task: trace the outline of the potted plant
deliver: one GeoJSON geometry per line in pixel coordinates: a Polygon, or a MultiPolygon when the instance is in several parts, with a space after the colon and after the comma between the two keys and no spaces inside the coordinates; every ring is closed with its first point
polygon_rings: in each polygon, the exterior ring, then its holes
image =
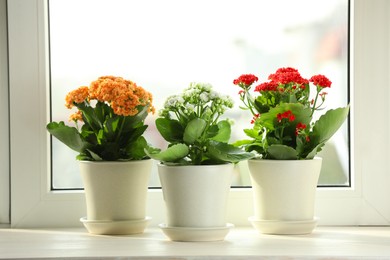
{"type": "Polygon", "coordinates": [[[71,109],[76,108],[76,112],[71,115],[69,120],[74,122],[76,126],[69,126],[62,122],[50,122],[47,126],[47,131],[70,148],[79,153],[75,159],[79,160],[80,171],[83,180],[86,198],[87,216],[80,219],[91,234],[131,234],[143,232],[150,218],[145,216],[147,190],[152,161],[146,154],[144,150],[147,144],[143,134],[147,127],[144,122],[149,113],[154,113],[154,108],[152,104],[152,95],[134,82],[119,77],[109,76],[102,76],[87,86],[80,87],[68,93],[66,97],[66,108],[71,109]]]}
{"type": "Polygon", "coordinates": [[[150,157],[159,161],[158,170],[167,210],[167,223],[159,225],[163,231],[171,240],[188,241],[212,241],[224,239],[232,224],[226,224],[226,214],[227,200],[233,175],[234,163],[254,157],[254,155],[228,143],[231,135],[231,121],[222,118],[225,111],[234,106],[231,98],[215,92],[210,84],[194,82],[180,94],[168,97],[158,119],[156,119],[156,126],[161,135],[168,143],[168,147],[165,151],[158,148],[149,147],[147,153],[150,157]]]}
{"type": "Polygon", "coordinates": [[[232,82],[240,88],[239,94],[243,105],[242,109],[248,110],[252,117],[252,128],[243,130],[250,139],[237,141],[235,145],[257,153],[258,157],[248,161],[254,196],[254,216],[250,218],[251,223],[262,233],[283,234],[299,234],[310,233],[315,228],[317,220],[314,216],[314,207],[316,188],[321,168],[322,159],[316,156],[325,144],[342,125],[349,113],[349,106],[329,110],[316,120],[314,113],[322,109],[327,96],[326,89],[331,87],[331,81],[324,75],[313,75],[309,80],[302,77],[297,69],[288,67],[279,69],[268,77],[269,81],[260,84],[254,88],[255,96],[250,91],[252,86],[258,79],[254,74],[243,74],[232,82]]]}

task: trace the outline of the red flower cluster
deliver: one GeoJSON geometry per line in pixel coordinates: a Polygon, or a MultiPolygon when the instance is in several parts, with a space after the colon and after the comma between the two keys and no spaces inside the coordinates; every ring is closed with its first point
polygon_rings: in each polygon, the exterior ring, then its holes
{"type": "Polygon", "coordinates": [[[304,124],[300,122],[296,125],[296,129],[295,133],[296,137],[302,130],[306,129],[307,126],[304,124]]]}
{"type": "Polygon", "coordinates": [[[278,87],[278,83],[274,82],[270,81],[272,82],[266,82],[259,85],[255,87],[254,91],[259,91],[257,92],[266,91],[277,91],[278,87]]]}
{"type": "Polygon", "coordinates": [[[285,68],[281,68],[277,70],[274,74],[269,75],[268,79],[274,82],[281,84],[296,83],[300,85],[308,84],[309,82],[308,80],[303,78],[298,71],[299,70],[289,67],[285,68]]]}
{"type": "Polygon", "coordinates": [[[331,87],[332,82],[325,76],[320,74],[318,75],[313,76],[310,78],[310,82],[311,82],[315,85],[323,88],[330,87],[331,87]]]}
{"type": "Polygon", "coordinates": [[[234,85],[239,85],[239,86],[244,88],[248,87],[258,80],[258,79],[259,78],[252,74],[243,74],[238,78],[232,81],[234,85]]]}
{"type": "Polygon", "coordinates": [[[300,124],[299,122],[296,126],[295,134],[297,137],[300,133],[304,133],[306,135],[305,138],[306,142],[309,142],[310,141],[310,137],[303,132],[307,127],[306,124],[304,124],[300,122],[300,124]]]}
{"type": "Polygon", "coordinates": [[[295,130],[295,135],[297,136],[302,133],[306,135],[305,140],[306,138],[306,142],[310,142],[310,137],[303,132],[303,130],[307,129],[306,128],[306,125],[299,122],[296,127],[295,130]]]}
{"type": "Polygon", "coordinates": [[[291,122],[295,120],[295,115],[291,112],[293,111],[290,110],[286,111],[287,112],[277,114],[277,119],[279,123],[283,120],[281,119],[287,119],[291,122]]]}

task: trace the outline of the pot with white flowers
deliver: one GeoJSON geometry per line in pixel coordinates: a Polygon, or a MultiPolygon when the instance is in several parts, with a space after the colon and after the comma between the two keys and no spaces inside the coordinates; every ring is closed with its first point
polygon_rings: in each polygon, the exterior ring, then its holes
{"type": "Polygon", "coordinates": [[[72,149],[78,152],[77,158],[84,186],[86,201],[86,216],[79,219],[91,234],[130,234],[143,233],[150,219],[146,214],[146,199],[152,161],[146,154],[144,150],[147,144],[143,134],[147,127],[144,122],[148,114],[155,112],[152,103],[152,95],[134,82],[119,77],[109,76],[103,76],[92,82],[89,87],[83,86],[68,93],[66,97],[66,108],[78,110],[70,116],[70,121],[74,122],[76,126],[69,126],[62,122],[52,122],[47,125],[48,132],[72,149]]]}
{"type": "Polygon", "coordinates": [[[223,240],[233,225],[226,221],[227,202],[235,163],[254,157],[254,155],[228,143],[231,135],[231,122],[227,119],[222,119],[225,110],[232,107],[233,103],[231,98],[215,92],[210,84],[200,83],[192,83],[181,94],[168,97],[158,119],[156,119],[156,126],[161,135],[168,143],[168,147],[165,151],[158,148],[149,147],[147,153],[150,157],[159,161],[158,171],[166,207],[166,223],[160,224],[160,228],[169,239],[176,241],[210,241],[223,240]]]}
{"type": "Polygon", "coordinates": [[[250,139],[237,141],[235,145],[249,151],[256,152],[258,156],[248,161],[253,191],[254,207],[254,216],[249,217],[249,221],[259,232],[269,234],[307,234],[312,232],[317,224],[317,216],[314,215],[316,190],[322,163],[322,158],[316,155],[343,124],[349,113],[349,106],[329,110],[319,117],[318,120],[314,120],[314,113],[322,108],[327,94],[323,89],[330,88],[332,82],[323,75],[315,75],[308,80],[302,77],[296,69],[290,67],[279,69],[268,77],[269,81],[260,84],[254,88],[254,94],[250,92],[252,86],[258,79],[254,74],[244,74],[232,82],[241,88],[239,94],[245,110],[251,113],[253,128],[243,130],[250,139]]]}

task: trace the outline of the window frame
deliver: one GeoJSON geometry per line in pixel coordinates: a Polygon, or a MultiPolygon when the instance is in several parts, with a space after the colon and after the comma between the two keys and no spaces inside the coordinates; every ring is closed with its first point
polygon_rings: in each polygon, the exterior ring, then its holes
{"type": "Polygon", "coordinates": [[[9,109],[8,66],[8,56],[7,52],[8,48],[7,41],[7,4],[6,0],[0,0],[0,118],[2,119],[2,123],[0,126],[0,198],[0,224],[8,224],[10,221],[10,194],[9,185],[10,181],[9,156],[9,109]]]}
{"type": "MultiPolygon", "coordinates": [[[[11,227],[17,228],[40,227],[67,227],[82,226],[78,219],[85,215],[85,200],[83,191],[52,191],[50,179],[50,138],[45,126],[49,120],[48,107],[50,103],[49,94],[49,74],[47,18],[47,2],[43,0],[24,1],[20,0],[8,1],[10,111],[11,227]]],[[[390,121],[388,117],[390,108],[386,101],[390,98],[389,92],[384,86],[390,85],[390,53],[388,46],[390,39],[390,29],[380,25],[390,23],[390,3],[385,0],[366,1],[362,0],[351,0],[350,62],[351,106],[350,124],[351,128],[351,187],[317,189],[316,215],[320,218],[319,225],[390,225],[390,206],[385,199],[390,196],[388,185],[390,177],[386,172],[388,157],[390,121]],[[368,99],[368,88],[371,93],[383,93],[372,101],[368,99]],[[375,122],[375,131],[371,129],[366,118],[370,118],[370,122],[375,122]]],[[[238,226],[250,226],[247,218],[253,214],[251,188],[234,188],[230,193],[228,212],[228,221],[238,226]]],[[[148,195],[147,215],[152,217],[151,226],[156,226],[164,221],[165,211],[161,190],[150,189],[148,195]]]]}

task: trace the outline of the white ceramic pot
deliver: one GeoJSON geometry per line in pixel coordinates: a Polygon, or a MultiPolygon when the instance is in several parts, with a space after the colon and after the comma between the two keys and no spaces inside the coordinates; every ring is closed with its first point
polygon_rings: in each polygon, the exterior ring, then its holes
{"type": "Polygon", "coordinates": [[[167,211],[166,220],[165,224],[160,225],[166,235],[172,240],[187,241],[207,241],[222,240],[227,233],[231,225],[226,223],[227,202],[234,169],[234,164],[187,166],[169,166],[158,163],[158,171],[167,211]]]}
{"type": "Polygon", "coordinates": [[[317,157],[312,160],[248,160],[248,162],[253,190],[254,206],[254,216],[249,219],[255,227],[262,233],[281,234],[304,234],[312,232],[316,225],[316,219],[314,215],[316,191],[319,175],[321,170],[322,158],[317,157]]]}
{"type": "Polygon", "coordinates": [[[100,162],[84,161],[79,161],[79,166],[84,185],[86,199],[87,213],[87,217],[80,219],[91,233],[118,234],[142,233],[148,219],[146,216],[146,204],[148,184],[150,176],[152,160],[145,160],[122,162],[112,162],[104,161],[100,162]],[[88,229],[87,225],[91,226],[88,229]]]}

